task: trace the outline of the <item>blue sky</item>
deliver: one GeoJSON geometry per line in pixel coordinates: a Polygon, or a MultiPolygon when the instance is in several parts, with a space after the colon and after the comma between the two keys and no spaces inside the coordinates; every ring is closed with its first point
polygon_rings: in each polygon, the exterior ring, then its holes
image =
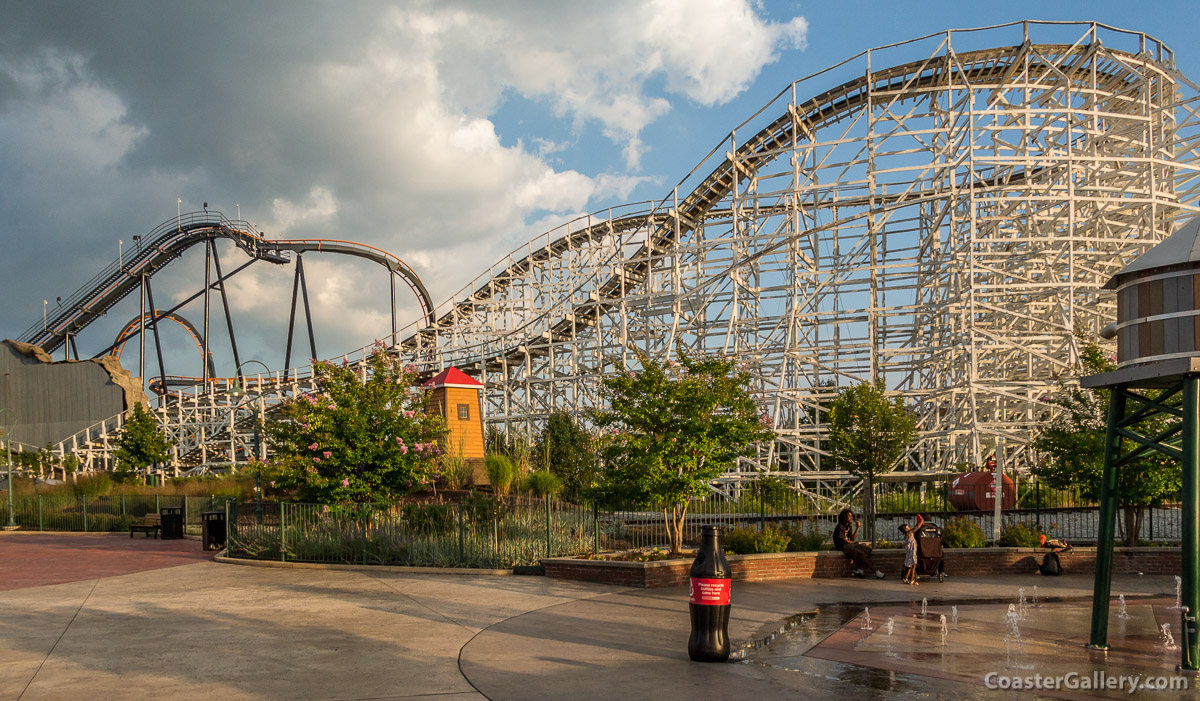
{"type": "MultiPolygon", "coordinates": [[[[667,0],[578,3],[450,1],[440,2],[288,3],[284,11],[259,5],[168,2],[5,2],[0,30],[0,251],[0,337],[15,337],[40,318],[43,298],[55,302],[116,257],[118,238],[127,242],[174,216],[177,196],[193,211],[206,201],[232,218],[236,211],[271,236],[357,239],[408,259],[440,302],[510,249],[574,215],[630,201],[661,197],[734,127],[795,80],[873,47],[940,31],[1028,19],[1097,21],[1153,35],[1174,49],[1181,72],[1200,81],[1200,49],[1193,44],[1200,17],[1197,2],[747,2],[743,0],[667,0]]],[[[315,258],[307,264],[317,320],[320,355],[331,356],[362,346],[389,330],[385,279],[357,262],[315,258]]],[[[280,368],[291,272],[257,266],[234,284],[234,314],[246,355],[280,368]]],[[[203,270],[187,255],[156,286],[156,296],[178,299],[198,289],[203,270]]],[[[133,300],[80,339],[84,355],[102,349],[137,306],[133,300]]],[[[415,318],[415,303],[402,299],[402,323],[415,318]]],[[[166,345],[187,352],[183,335],[174,334],[166,345]]],[[[230,366],[218,349],[217,365],[230,366]]]]}

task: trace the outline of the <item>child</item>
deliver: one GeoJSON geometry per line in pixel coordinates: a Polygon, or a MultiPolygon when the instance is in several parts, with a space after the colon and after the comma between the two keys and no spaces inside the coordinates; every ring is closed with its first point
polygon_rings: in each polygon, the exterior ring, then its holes
{"type": "Polygon", "coordinates": [[[905,542],[904,582],[914,586],[918,586],[916,570],[917,552],[916,531],[907,524],[902,524],[899,529],[905,538],[905,542]]]}

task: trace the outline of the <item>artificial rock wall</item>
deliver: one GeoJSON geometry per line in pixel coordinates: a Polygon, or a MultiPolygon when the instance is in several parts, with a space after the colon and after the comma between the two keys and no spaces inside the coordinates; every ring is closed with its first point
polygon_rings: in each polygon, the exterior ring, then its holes
{"type": "Polygon", "coordinates": [[[0,424],[7,429],[12,424],[11,438],[14,442],[35,447],[57,442],[96,423],[121,413],[139,402],[149,407],[150,403],[139,382],[112,357],[75,361],[55,361],[38,346],[5,339],[0,345],[0,407],[11,411],[0,412],[0,424]]]}

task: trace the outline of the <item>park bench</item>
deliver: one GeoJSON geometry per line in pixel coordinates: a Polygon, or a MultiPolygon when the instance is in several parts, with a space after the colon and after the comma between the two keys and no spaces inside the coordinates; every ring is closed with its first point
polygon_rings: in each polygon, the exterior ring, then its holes
{"type": "Polygon", "coordinates": [[[161,516],[156,513],[149,513],[144,516],[142,523],[130,524],[130,537],[132,538],[135,531],[141,531],[145,532],[148,538],[152,533],[157,540],[161,527],[161,516]]]}

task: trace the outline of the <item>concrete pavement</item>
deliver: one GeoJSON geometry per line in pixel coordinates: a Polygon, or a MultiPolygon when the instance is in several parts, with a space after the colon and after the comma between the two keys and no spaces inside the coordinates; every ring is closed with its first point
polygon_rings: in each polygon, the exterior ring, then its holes
{"type": "MultiPolygon", "coordinates": [[[[802,672],[784,669],[766,656],[748,664],[699,665],[686,660],[688,621],[685,589],[637,590],[532,577],[424,574],[242,567],[204,562],[0,591],[0,699],[217,699],[390,699],[431,697],[472,699],[751,698],[758,700],[845,694],[959,698],[996,696],[979,685],[808,659],[802,672]]],[[[1088,577],[1035,578],[957,578],[912,589],[895,580],[807,580],[735,585],[731,636],[737,643],[768,638],[788,616],[821,607],[824,623],[799,626],[793,644],[817,643],[863,605],[931,600],[1014,599],[1017,586],[1039,585],[1042,596],[1087,597],[1092,583],[1088,577]]],[[[1117,577],[1113,593],[1173,595],[1172,577],[1117,577]]],[[[0,583],[12,576],[10,552],[16,539],[65,537],[0,535],[0,583]]]]}

